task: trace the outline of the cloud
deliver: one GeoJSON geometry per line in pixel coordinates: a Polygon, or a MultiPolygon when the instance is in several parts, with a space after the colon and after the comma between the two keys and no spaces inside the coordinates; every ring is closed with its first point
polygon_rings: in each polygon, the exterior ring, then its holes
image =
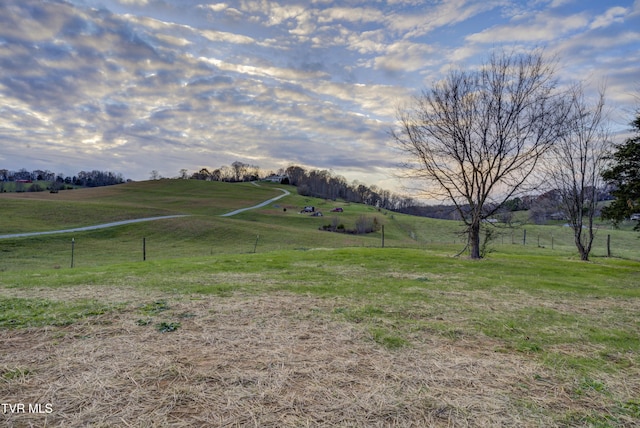
{"type": "Polygon", "coordinates": [[[603,27],[607,27],[615,23],[620,23],[624,21],[624,17],[629,13],[628,9],[621,7],[614,7],[607,10],[605,14],[596,17],[593,21],[590,26],[591,29],[595,29],[603,27]]]}
{"type": "Polygon", "coordinates": [[[425,67],[430,62],[429,57],[435,53],[435,49],[428,45],[404,41],[400,41],[387,46],[385,50],[385,55],[381,56],[375,58],[374,63],[375,68],[393,72],[406,71],[415,71],[425,67]]]}
{"type": "Polygon", "coordinates": [[[558,38],[568,33],[586,28],[589,21],[587,15],[583,13],[566,16],[555,16],[547,12],[531,14],[527,23],[523,23],[520,16],[518,22],[510,25],[501,25],[467,36],[465,40],[475,43],[492,44],[508,42],[512,43],[517,41],[532,42],[547,42],[558,38]]]}
{"type": "MultiPolygon", "coordinates": [[[[459,0],[451,0],[438,3],[426,5],[422,3],[417,3],[423,6],[417,10],[412,9],[407,13],[399,13],[391,14],[388,20],[388,29],[402,35],[403,39],[416,38],[430,33],[436,29],[444,27],[448,27],[465,21],[483,12],[491,10],[504,3],[503,1],[487,0],[481,1],[459,0]]],[[[412,2],[405,2],[405,4],[415,4],[412,2]]]]}
{"type": "Polygon", "coordinates": [[[441,78],[451,62],[475,63],[486,53],[487,45],[530,49],[532,45],[546,44],[566,62],[561,75],[567,80],[585,75],[608,78],[612,98],[629,104],[629,82],[637,81],[639,6],[578,9],[579,3],[554,4],[550,1],[462,0],[431,2],[405,0],[336,2],[331,0],[300,1],[248,0],[201,1],[173,0],[124,1],[110,0],[5,0],[0,18],[0,137],[4,167],[37,167],[71,172],[86,168],[112,169],[141,180],[154,168],[171,177],[181,168],[215,167],[241,159],[273,170],[293,162],[307,166],[330,169],[347,176],[374,177],[387,173],[395,164],[395,153],[389,147],[388,129],[394,124],[396,109],[424,85],[441,78]],[[52,165],[41,164],[47,158],[52,165]]]}
{"type": "Polygon", "coordinates": [[[342,21],[356,23],[382,23],[385,19],[385,14],[380,10],[372,8],[364,8],[358,7],[354,8],[346,7],[332,7],[319,12],[318,22],[322,24],[331,23],[337,21],[342,21]]]}

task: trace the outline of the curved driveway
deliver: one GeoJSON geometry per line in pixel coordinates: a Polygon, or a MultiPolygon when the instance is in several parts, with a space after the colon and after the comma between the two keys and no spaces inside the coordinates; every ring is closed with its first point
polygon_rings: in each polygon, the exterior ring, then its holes
{"type": "Polygon", "coordinates": [[[97,225],[61,230],[38,232],[20,233],[14,234],[0,235],[0,239],[25,237],[45,235],[54,234],[89,231],[94,230],[112,227],[134,223],[181,217],[184,217],[188,215],[171,215],[169,216],[152,217],[128,220],[114,222],[97,225]]]}
{"type": "Polygon", "coordinates": [[[229,217],[240,213],[246,211],[263,207],[269,204],[286,196],[290,195],[290,192],[285,189],[277,188],[279,190],[283,192],[283,194],[251,207],[239,209],[225,214],[220,215],[223,217],[229,217]]]}
{"type": "MultiPolygon", "coordinates": [[[[90,226],[81,227],[69,229],[50,231],[10,234],[0,235],[0,239],[16,238],[36,236],[65,233],[80,232],[95,230],[142,222],[174,218],[186,217],[190,215],[171,215],[167,216],[150,217],[137,219],[126,220],[90,226]]],[[[290,192],[281,188],[277,188],[283,192],[283,194],[251,207],[239,209],[225,214],[222,214],[221,217],[229,217],[240,213],[246,211],[263,207],[290,194],[290,192]]]]}

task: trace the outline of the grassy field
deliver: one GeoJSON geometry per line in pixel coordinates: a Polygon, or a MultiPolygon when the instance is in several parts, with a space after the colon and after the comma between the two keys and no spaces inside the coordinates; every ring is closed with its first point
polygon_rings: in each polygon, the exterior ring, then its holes
{"type": "MultiPolygon", "coordinates": [[[[187,213],[190,217],[150,222],[88,232],[0,240],[0,271],[57,268],[71,266],[71,237],[74,241],[74,266],[104,266],[143,258],[143,238],[145,239],[147,260],[202,256],[216,254],[257,252],[315,248],[378,247],[382,245],[382,231],[365,235],[353,235],[324,232],[317,229],[334,221],[353,229],[359,216],[374,218],[385,228],[385,247],[443,249],[448,254],[456,254],[464,248],[463,225],[459,222],[428,219],[404,215],[357,204],[348,204],[298,196],[292,186],[215,183],[186,180],[160,180],[100,188],[63,191],[57,194],[42,193],[0,194],[0,234],[64,229],[136,218],[187,213]],[[223,218],[218,215],[251,205],[281,194],[277,187],[289,189],[293,194],[262,209],[249,211],[230,218],[223,218]],[[299,214],[300,208],[313,204],[326,215],[318,218],[299,214]],[[345,213],[330,213],[331,209],[338,206],[345,208],[345,213]]],[[[552,226],[518,225],[511,228],[487,225],[493,232],[490,250],[511,251],[542,251],[549,254],[570,256],[575,253],[571,229],[560,225],[552,226]],[[523,246],[525,231],[527,239],[523,246]]],[[[607,255],[607,235],[610,235],[612,256],[640,260],[640,241],[637,234],[626,230],[613,230],[603,228],[597,234],[593,254],[598,257],[607,255]]]]}
{"type": "Polygon", "coordinates": [[[11,426],[429,426],[631,427],[640,425],[640,268],[637,233],[626,231],[601,230],[598,240],[610,233],[615,258],[597,257],[581,263],[571,245],[571,234],[561,226],[522,226],[496,238],[487,259],[476,261],[453,256],[462,249],[459,223],[410,217],[358,205],[312,199],[293,194],[261,209],[225,219],[217,215],[279,195],[275,187],[177,181],[137,183],[92,194],[77,190],[34,200],[32,195],[0,199],[5,216],[24,215],[2,224],[4,229],[27,231],[32,223],[42,230],[69,227],[62,216],[46,218],[48,206],[68,206],[76,226],[142,215],[189,214],[193,216],[75,234],[75,267],[69,269],[70,235],[0,240],[0,400],[4,403],[40,404],[51,413],[2,412],[0,424],[11,426]],[[338,220],[352,227],[359,215],[376,216],[385,227],[385,248],[381,248],[381,232],[360,236],[318,231],[333,220],[330,208],[345,207],[338,220]],[[319,219],[297,213],[304,205],[314,205],[327,215],[319,219]],[[142,263],[141,240],[147,240],[147,261],[142,263]],[[553,234],[553,247],[536,238],[553,234]],[[521,243],[526,227],[528,243],[521,243]]]}

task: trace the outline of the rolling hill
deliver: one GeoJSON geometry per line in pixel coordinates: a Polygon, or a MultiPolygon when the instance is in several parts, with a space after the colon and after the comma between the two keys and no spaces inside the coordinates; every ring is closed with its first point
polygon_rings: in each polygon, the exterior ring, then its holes
{"type": "MultiPolygon", "coordinates": [[[[384,246],[390,247],[439,249],[444,254],[454,255],[464,248],[463,225],[459,222],[416,217],[377,209],[371,206],[305,197],[296,194],[294,187],[264,183],[258,186],[247,183],[227,183],[190,180],[156,180],[89,189],[69,190],[56,194],[42,193],[14,193],[0,194],[1,211],[0,234],[57,230],[138,218],[181,214],[187,217],[140,223],[95,231],[26,238],[5,239],[0,242],[1,259],[0,268],[5,270],[61,267],[69,264],[70,238],[75,238],[75,266],[98,266],[142,258],[142,239],[146,240],[148,259],[159,259],[217,254],[316,248],[382,247],[382,230],[364,235],[345,234],[321,231],[322,226],[334,223],[353,229],[358,218],[364,216],[384,227],[384,246]],[[277,188],[289,188],[292,194],[272,204],[228,218],[219,216],[236,209],[255,205],[282,193],[277,188]],[[298,213],[303,207],[309,205],[324,213],[322,218],[298,213]],[[345,211],[337,214],[330,211],[337,206],[345,211]]],[[[493,233],[492,249],[572,253],[572,236],[567,227],[523,225],[513,228],[489,226],[493,233]],[[525,228],[528,241],[522,246],[525,228]]],[[[598,234],[594,252],[598,256],[606,255],[606,235],[611,235],[614,256],[637,257],[638,240],[632,232],[604,230],[598,234]]]]}
{"type": "Polygon", "coordinates": [[[153,425],[210,426],[593,426],[632,427],[640,420],[638,311],[639,305],[637,235],[627,231],[601,231],[597,252],[603,255],[602,238],[611,235],[616,258],[595,257],[590,263],[579,262],[567,227],[523,225],[512,229],[496,229],[491,252],[482,262],[453,256],[461,250],[460,223],[407,216],[363,205],[309,198],[293,193],[262,208],[223,218],[219,215],[280,195],[279,186],[170,180],[64,192],[54,195],[1,195],[2,232],[49,230],[155,215],[181,214],[189,216],[85,232],[0,240],[0,361],[0,396],[4,402],[40,403],[51,414],[9,413],[0,415],[8,426],[149,426],[153,425]],[[349,229],[361,216],[376,217],[385,230],[385,249],[380,231],[364,235],[342,234],[318,230],[335,218],[349,229]],[[298,213],[301,208],[310,204],[327,215],[319,218],[298,213]],[[148,261],[141,261],[143,238],[148,261]],[[73,248],[75,267],[69,268],[73,248]]]}

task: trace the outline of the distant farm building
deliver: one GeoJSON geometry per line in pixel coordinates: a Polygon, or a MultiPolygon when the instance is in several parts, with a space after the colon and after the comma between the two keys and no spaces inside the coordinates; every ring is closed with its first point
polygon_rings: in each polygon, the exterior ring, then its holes
{"type": "Polygon", "coordinates": [[[264,182],[265,181],[282,184],[285,180],[288,181],[288,176],[286,175],[276,175],[274,174],[264,178],[264,182]]]}

